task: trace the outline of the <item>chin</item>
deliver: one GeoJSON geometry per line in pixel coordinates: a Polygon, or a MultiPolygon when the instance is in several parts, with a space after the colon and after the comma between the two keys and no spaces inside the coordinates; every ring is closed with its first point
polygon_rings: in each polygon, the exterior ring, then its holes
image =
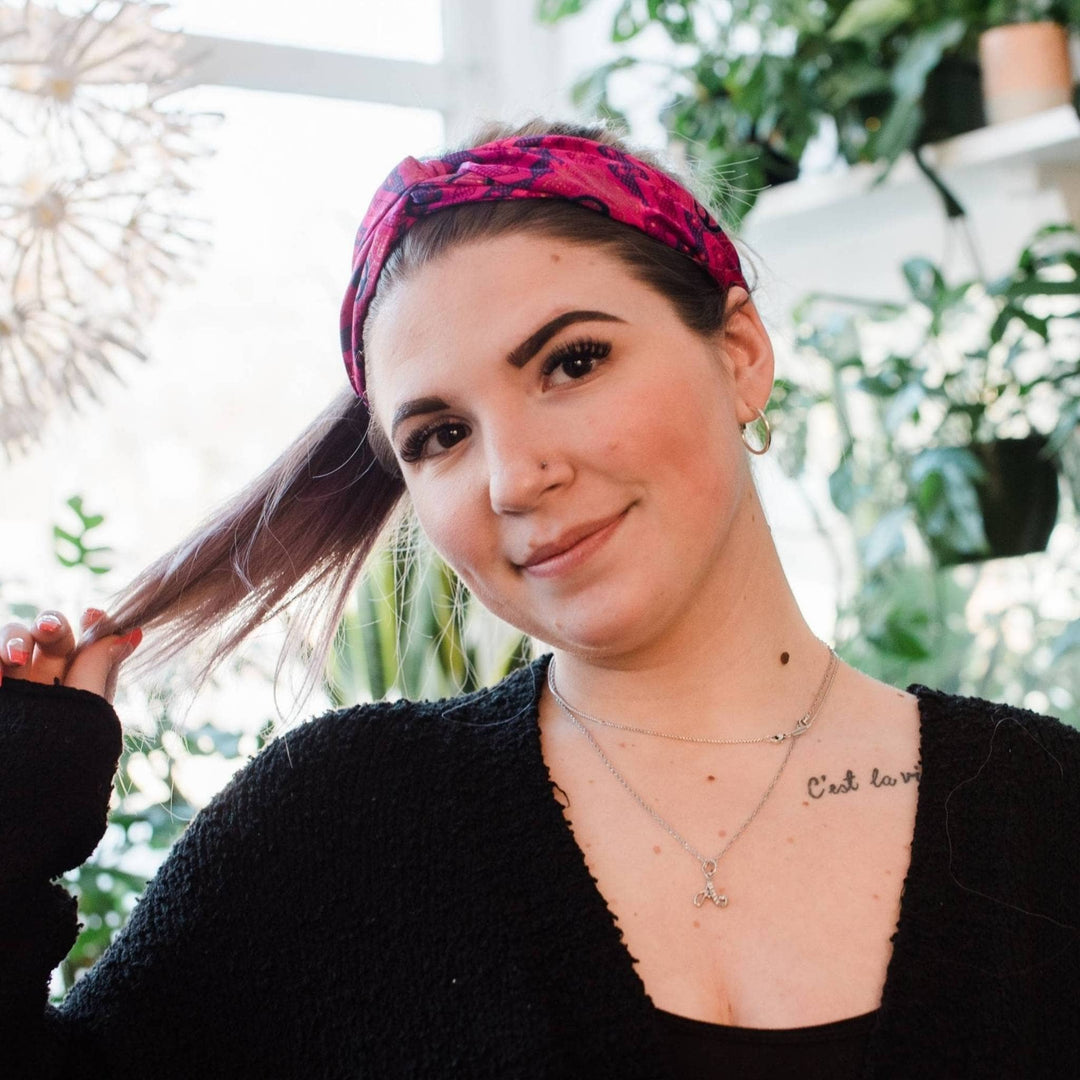
{"type": "Polygon", "coordinates": [[[575,609],[561,616],[557,615],[528,632],[546,644],[576,656],[595,659],[609,659],[630,654],[648,646],[658,635],[665,623],[657,612],[636,610],[624,604],[613,603],[579,604],[569,605],[575,609]]]}

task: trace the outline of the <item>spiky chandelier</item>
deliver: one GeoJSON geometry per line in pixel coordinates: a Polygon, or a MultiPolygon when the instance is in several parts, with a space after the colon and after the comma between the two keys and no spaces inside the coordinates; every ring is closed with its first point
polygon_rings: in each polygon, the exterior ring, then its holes
{"type": "Polygon", "coordinates": [[[185,276],[185,267],[205,241],[205,228],[184,211],[192,186],[192,166],[210,151],[203,137],[209,115],[163,105],[163,99],[178,89],[188,69],[180,37],[153,25],[166,5],[132,0],[105,0],[68,6],[0,1],[0,283],[0,442],[10,457],[40,437],[48,416],[63,403],[76,408],[93,396],[102,373],[116,375],[130,358],[145,359],[141,337],[166,285],[185,276]]]}

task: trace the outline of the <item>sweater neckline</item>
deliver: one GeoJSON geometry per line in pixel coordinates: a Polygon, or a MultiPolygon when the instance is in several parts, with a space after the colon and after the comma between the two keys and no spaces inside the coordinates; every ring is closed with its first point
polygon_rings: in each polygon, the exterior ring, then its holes
{"type": "MultiPolygon", "coordinates": [[[[636,970],[637,959],[630,953],[617,917],[602,894],[554,794],[557,788],[542,752],[539,717],[540,700],[551,653],[539,657],[527,670],[532,672],[531,701],[519,713],[527,723],[530,775],[538,782],[547,817],[545,822],[566,852],[567,860],[558,862],[567,890],[577,890],[585,906],[580,918],[594,920],[598,929],[603,925],[619,950],[612,958],[623,977],[627,1008],[649,1016],[648,1026],[654,1048],[659,1046],[660,1010],[653,1001],[636,970]]],[[[927,740],[933,732],[926,722],[936,700],[944,695],[915,683],[906,689],[916,697],[919,716],[919,759],[920,777],[909,863],[901,890],[897,924],[891,939],[893,947],[886,970],[879,1008],[865,1016],[873,1021],[872,1037],[877,1033],[888,1013],[894,987],[898,980],[906,928],[914,921],[904,916],[923,902],[916,897],[919,880],[925,880],[932,860],[928,838],[933,830],[929,818],[932,806],[941,801],[944,789],[940,787],[933,746],[927,740]],[[929,770],[926,763],[928,748],[932,755],[929,770]]]]}

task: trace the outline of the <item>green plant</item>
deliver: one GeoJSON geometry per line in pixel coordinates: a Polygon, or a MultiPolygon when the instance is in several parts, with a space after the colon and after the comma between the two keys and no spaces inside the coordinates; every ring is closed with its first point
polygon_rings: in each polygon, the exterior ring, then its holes
{"type": "MultiPolygon", "coordinates": [[[[759,191],[769,183],[796,176],[806,147],[827,121],[836,127],[838,153],[848,162],[882,162],[886,170],[905,150],[982,124],[976,61],[978,33],[1023,7],[1043,8],[1068,25],[1080,25],[1079,0],[1038,0],[990,3],[985,0],[814,0],[623,0],[614,17],[610,36],[623,55],[584,76],[573,89],[576,103],[601,115],[626,120],[614,103],[613,89],[625,69],[646,65],[660,68],[664,101],[659,113],[673,141],[687,150],[714,182],[710,195],[735,225],[752,206],[759,191]],[[668,61],[635,56],[632,42],[651,26],[665,34],[673,46],[668,61]]],[[[539,18],[554,22],[583,10],[592,0],[539,0],[539,18]]]]}
{"type": "Polygon", "coordinates": [[[990,0],[985,5],[985,12],[981,28],[985,29],[995,26],[1018,23],[1049,21],[1055,22],[1068,26],[1080,25],[1080,3],[1075,0],[990,0]]]}
{"type": "Polygon", "coordinates": [[[413,522],[406,522],[378,555],[374,557],[356,591],[354,603],[343,618],[327,670],[326,686],[332,700],[339,704],[394,696],[440,698],[470,691],[495,682],[531,657],[531,643],[523,634],[498,622],[475,602],[452,570],[423,543],[413,522]]]}
{"type": "MultiPolygon", "coordinates": [[[[924,259],[911,259],[902,266],[909,299],[896,304],[817,294],[806,299],[795,314],[800,379],[779,379],[772,402],[783,468],[810,482],[813,462],[831,456],[828,490],[832,510],[851,533],[837,559],[855,555],[838,631],[841,652],[856,665],[891,682],[917,681],[1012,700],[1054,689],[1060,696],[1043,705],[1068,714],[1080,699],[1080,587],[1080,568],[1070,554],[1054,547],[1045,555],[974,566],[952,566],[956,556],[988,554],[982,490],[986,444],[1037,434],[1045,438],[1045,455],[1053,460],[1076,444],[1080,413],[1080,238],[1071,226],[1049,226],[1036,233],[1009,274],[994,282],[969,281],[950,286],[939,268],[924,259]],[[1010,644],[1005,635],[1021,622],[1027,629],[1010,644]]],[[[1066,527],[1075,529],[1075,507],[1066,507],[1066,527]]]]}
{"type": "MultiPolygon", "coordinates": [[[[974,447],[996,439],[1040,433],[1047,437],[1046,456],[1054,457],[1080,424],[1080,366],[1077,361],[1076,319],[1080,313],[1080,238],[1071,226],[1048,226],[1037,233],[1009,274],[989,285],[977,280],[948,286],[940,269],[922,257],[906,261],[902,269],[911,299],[898,304],[822,295],[810,295],[795,312],[798,344],[804,358],[823,360],[830,373],[828,384],[816,392],[780,383],[787,414],[825,404],[837,417],[841,454],[829,482],[833,502],[845,514],[872,499],[906,507],[935,551],[979,552],[987,547],[976,486],[985,469],[974,447]],[[858,431],[855,414],[872,417],[871,430],[858,431]],[[888,463],[877,462],[883,443],[889,451],[888,463]]],[[[890,530],[888,537],[877,536],[870,550],[886,550],[900,542],[904,520],[880,517],[877,530],[890,530]]]]}
{"type": "Polygon", "coordinates": [[[56,557],[60,564],[69,568],[80,566],[96,576],[108,573],[109,567],[100,561],[99,557],[112,551],[108,546],[100,545],[92,546],[87,543],[88,535],[105,522],[103,515],[85,513],[82,495],[73,495],[65,503],[75,514],[79,523],[79,530],[75,532],[57,525],[53,525],[53,536],[56,543],[56,557]]]}

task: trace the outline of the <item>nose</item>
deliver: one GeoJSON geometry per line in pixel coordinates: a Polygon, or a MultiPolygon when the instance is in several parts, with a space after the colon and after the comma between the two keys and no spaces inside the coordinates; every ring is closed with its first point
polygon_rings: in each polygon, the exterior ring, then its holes
{"type": "Polygon", "coordinates": [[[533,435],[520,425],[507,427],[497,434],[489,430],[486,447],[490,504],[496,513],[523,513],[535,508],[547,492],[566,483],[570,475],[570,469],[564,455],[560,454],[548,431],[546,438],[541,432],[533,435]]]}

